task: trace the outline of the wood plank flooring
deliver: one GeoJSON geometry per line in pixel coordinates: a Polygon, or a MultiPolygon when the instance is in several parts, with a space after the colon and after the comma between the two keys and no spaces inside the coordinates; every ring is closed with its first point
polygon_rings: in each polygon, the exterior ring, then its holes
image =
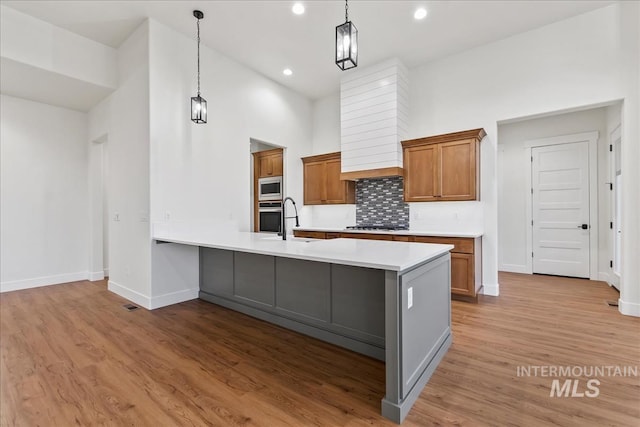
{"type": "MultiPolygon", "coordinates": [[[[0,299],[0,425],[5,426],[135,425],[140,426],[203,425],[226,426],[338,426],[395,425],[379,416],[380,400],[384,394],[384,364],[377,361],[202,301],[192,301],[152,311],[141,309],[127,313],[122,307],[127,301],[107,291],[105,282],[80,282],[1,294],[0,299]]],[[[636,377],[600,377],[600,395],[595,398],[549,397],[552,377],[517,377],[517,367],[532,365],[603,365],[640,366],[640,319],[624,317],[604,302],[617,299],[618,294],[604,283],[573,279],[500,273],[501,297],[480,297],[479,304],[452,302],[453,344],[403,425],[522,426],[640,426],[640,379],[636,377]]],[[[579,378],[582,392],[586,378],[579,378]]]]}

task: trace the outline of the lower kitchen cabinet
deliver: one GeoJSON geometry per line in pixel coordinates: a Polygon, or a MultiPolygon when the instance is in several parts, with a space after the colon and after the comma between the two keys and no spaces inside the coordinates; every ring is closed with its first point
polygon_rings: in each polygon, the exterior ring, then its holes
{"type": "Polygon", "coordinates": [[[298,237],[319,239],[348,238],[426,243],[443,244],[449,244],[455,246],[451,251],[451,288],[452,298],[472,302],[477,302],[477,296],[482,284],[482,260],[481,237],[473,238],[405,235],[378,233],[331,232],[304,230],[294,230],[294,236],[298,237]]]}

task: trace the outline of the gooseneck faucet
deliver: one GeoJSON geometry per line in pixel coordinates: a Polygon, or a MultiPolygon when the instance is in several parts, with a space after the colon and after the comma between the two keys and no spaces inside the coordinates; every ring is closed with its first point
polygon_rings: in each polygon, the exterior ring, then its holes
{"type": "Polygon", "coordinates": [[[282,215],[281,228],[282,240],[286,240],[287,236],[286,229],[286,220],[289,219],[295,218],[296,222],[296,227],[299,227],[299,221],[296,203],[291,197],[287,197],[283,200],[282,207],[282,215]],[[295,210],[295,216],[289,217],[286,216],[286,203],[289,199],[291,201],[295,210]]]}

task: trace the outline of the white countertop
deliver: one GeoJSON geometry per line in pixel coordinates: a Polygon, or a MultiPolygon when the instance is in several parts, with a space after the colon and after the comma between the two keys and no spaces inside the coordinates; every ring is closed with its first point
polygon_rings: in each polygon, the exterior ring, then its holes
{"type": "Polygon", "coordinates": [[[203,227],[194,227],[178,230],[158,230],[154,232],[153,240],[252,253],[322,262],[396,271],[403,271],[439,256],[453,249],[452,245],[349,239],[318,240],[289,237],[285,242],[274,235],[266,235],[262,233],[237,232],[214,230],[203,227]]]}
{"type": "Polygon", "coordinates": [[[465,232],[455,231],[441,231],[443,230],[434,231],[398,230],[391,231],[383,230],[355,230],[342,228],[316,227],[295,227],[294,230],[305,231],[334,232],[378,234],[405,235],[425,236],[442,237],[455,237],[474,238],[482,236],[484,232],[478,231],[469,231],[465,232]]]}

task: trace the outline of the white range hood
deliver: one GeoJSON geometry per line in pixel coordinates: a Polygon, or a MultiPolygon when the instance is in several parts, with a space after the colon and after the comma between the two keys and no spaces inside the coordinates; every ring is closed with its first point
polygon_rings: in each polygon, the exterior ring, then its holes
{"type": "Polygon", "coordinates": [[[389,176],[402,176],[402,149],[400,141],[406,139],[408,123],[408,70],[398,59],[391,59],[370,67],[345,72],[341,82],[341,144],[342,160],[341,179],[351,180],[389,176]]]}

